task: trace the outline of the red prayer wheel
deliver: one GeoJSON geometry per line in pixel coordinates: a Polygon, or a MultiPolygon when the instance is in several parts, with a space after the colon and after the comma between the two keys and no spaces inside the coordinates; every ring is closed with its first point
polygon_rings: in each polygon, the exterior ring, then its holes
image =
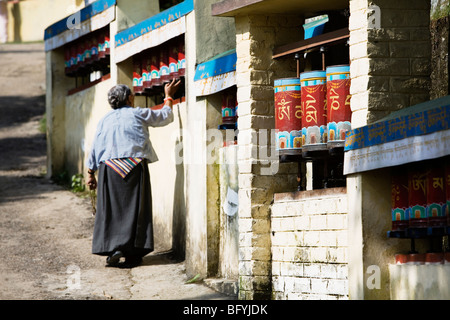
{"type": "Polygon", "coordinates": [[[407,211],[408,205],[408,172],[404,169],[396,169],[391,176],[391,204],[392,226],[393,231],[401,230],[405,230],[409,225],[409,219],[407,211]]]}
{"type": "Polygon", "coordinates": [[[159,73],[161,81],[161,85],[162,84],[169,81],[170,80],[169,59],[169,53],[167,45],[164,44],[160,46],[159,65],[159,73]]]}
{"type": "Polygon", "coordinates": [[[133,89],[135,93],[142,93],[143,89],[142,69],[141,64],[141,60],[138,56],[133,59],[133,89]]]}
{"type": "Polygon", "coordinates": [[[151,57],[147,54],[145,55],[144,55],[141,62],[142,70],[142,82],[143,88],[150,88],[151,86],[151,57]]]}
{"type": "Polygon", "coordinates": [[[103,58],[110,53],[110,44],[109,31],[105,30],[103,30],[99,32],[98,37],[98,50],[99,58],[103,58]]]}
{"type": "Polygon", "coordinates": [[[429,167],[427,173],[427,209],[428,225],[431,227],[442,227],[446,225],[445,205],[446,203],[445,180],[445,172],[444,167],[438,165],[434,165],[429,167]]]}
{"type": "Polygon", "coordinates": [[[91,39],[88,37],[87,37],[84,42],[84,60],[86,64],[88,64],[92,62],[91,53],[91,39]]]}
{"type": "Polygon", "coordinates": [[[155,49],[151,51],[151,58],[150,63],[151,63],[150,67],[151,77],[151,85],[153,86],[157,86],[161,85],[161,82],[159,68],[159,55],[160,55],[159,51],[155,49]]]}
{"type": "Polygon", "coordinates": [[[302,145],[305,146],[323,143],[327,143],[327,117],[326,94],[327,87],[326,84],[326,71],[311,71],[309,72],[305,72],[300,75],[301,85],[302,120],[302,145]]]}
{"type": "Polygon", "coordinates": [[[350,67],[347,65],[341,65],[337,66],[331,66],[326,68],[327,86],[327,131],[328,141],[345,140],[345,133],[351,130],[350,87],[350,67]]]}
{"type": "Polygon", "coordinates": [[[234,124],[236,121],[236,94],[230,93],[225,93],[223,94],[222,103],[222,123],[225,124],[234,124]]]}
{"type": "Polygon", "coordinates": [[[408,173],[408,188],[409,192],[408,201],[408,205],[409,227],[428,227],[428,222],[426,210],[427,204],[427,173],[424,166],[419,165],[411,168],[408,173]]]}
{"type": "Polygon", "coordinates": [[[79,66],[83,66],[84,64],[84,57],[85,49],[84,51],[85,46],[84,42],[78,42],[77,45],[77,65],[79,66]]]}
{"type": "Polygon", "coordinates": [[[276,150],[294,149],[302,149],[302,138],[301,134],[302,124],[301,89],[300,80],[299,78],[285,78],[283,79],[278,79],[274,81],[275,113],[276,146],[276,150]]]}
{"type": "Polygon", "coordinates": [[[96,35],[91,37],[91,60],[93,61],[97,61],[98,59],[98,35],[97,37],[96,35]]]}
{"type": "Polygon", "coordinates": [[[168,45],[169,61],[169,71],[171,78],[178,78],[179,74],[178,73],[178,43],[171,41],[172,42],[168,45]]]}
{"type": "Polygon", "coordinates": [[[105,29],[104,41],[104,45],[106,54],[109,55],[110,53],[110,36],[109,29],[107,29],[106,31],[105,29]]]}
{"type": "Polygon", "coordinates": [[[179,42],[178,53],[178,72],[179,76],[184,76],[185,74],[186,61],[185,58],[185,45],[184,40],[183,40],[179,42]]]}

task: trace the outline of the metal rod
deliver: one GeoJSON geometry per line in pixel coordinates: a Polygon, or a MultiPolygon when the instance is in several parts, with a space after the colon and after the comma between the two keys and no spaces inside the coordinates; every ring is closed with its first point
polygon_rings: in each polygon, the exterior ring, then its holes
{"type": "Polygon", "coordinates": [[[326,70],[326,66],[325,57],[326,48],[322,46],[321,48],[320,46],[320,51],[322,55],[322,70],[324,71],[326,70]]]}
{"type": "Polygon", "coordinates": [[[411,238],[411,252],[409,253],[417,253],[415,249],[415,239],[413,238],[411,238]]]}
{"type": "Polygon", "coordinates": [[[300,77],[300,54],[298,53],[296,53],[294,57],[296,61],[297,67],[297,78],[300,77]]]}

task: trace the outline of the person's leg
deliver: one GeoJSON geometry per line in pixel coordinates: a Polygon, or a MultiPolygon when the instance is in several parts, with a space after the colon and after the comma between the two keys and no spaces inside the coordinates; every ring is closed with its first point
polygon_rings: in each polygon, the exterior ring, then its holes
{"type": "Polygon", "coordinates": [[[107,262],[110,266],[117,266],[121,258],[125,256],[127,264],[138,265],[142,262],[142,257],[153,251],[152,205],[148,164],[144,162],[131,171],[128,176],[124,179],[104,164],[100,164],[98,176],[98,198],[96,219],[94,228],[93,247],[93,254],[108,255],[107,262]]]}
{"type": "Polygon", "coordinates": [[[142,168],[136,168],[139,173],[140,170],[139,196],[136,223],[133,242],[128,248],[124,248],[125,262],[124,267],[134,267],[141,264],[144,256],[152,252],[154,247],[153,238],[152,211],[152,203],[150,179],[147,161],[144,160],[140,166],[142,168]]]}
{"type": "Polygon", "coordinates": [[[109,256],[107,257],[106,261],[109,266],[118,266],[120,262],[120,260],[123,256],[123,252],[119,250],[117,251],[116,251],[109,256]]]}

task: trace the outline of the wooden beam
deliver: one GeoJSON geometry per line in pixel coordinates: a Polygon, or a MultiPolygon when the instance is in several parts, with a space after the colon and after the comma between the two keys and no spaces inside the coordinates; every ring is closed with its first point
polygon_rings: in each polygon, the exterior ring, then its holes
{"type": "Polygon", "coordinates": [[[307,39],[281,46],[274,49],[272,58],[280,58],[280,57],[318,47],[323,45],[330,44],[334,42],[341,41],[349,38],[349,32],[348,28],[345,28],[330,32],[307,39]]]}

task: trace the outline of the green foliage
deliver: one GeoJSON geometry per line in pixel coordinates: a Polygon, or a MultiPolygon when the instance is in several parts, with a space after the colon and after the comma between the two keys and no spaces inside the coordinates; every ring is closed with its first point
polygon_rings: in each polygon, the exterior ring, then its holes
{"type": "Polygon", "coordinates": [[[40,118],[39,125],[39,130],[40,132],[45,134],[47,129],[46,119],[46,115],[45,113],[41,119],[40,118]]]}
{"type": "Polygon", "coordinates": [[[84,192],[85,190],[85,186],[83,176],[83,175],[79,173],[74,175],[73,174],[71,181],[72,181],[71,186],[71,190],[74,192],[84,192]]]}
{"type": "Polygon", "coordinates": [[[430,15],[432,20],[436,20],[444,17],[449,15],[450,13],[450,5],[449,0],[434,0],[436,1],[431,1],[431,13],[430,15]]]}
{"type": "Polygon", "coordinates": [[[66,186],[69,182],[69,175],[67,170],[65,170],[61,172],[53,175],[52,178],[53,181],[59,185],[66,186]]]}
{"type": "Polygon", "coordinates": [[[186,281],[185,284],[189,284],[201,281],[202,280],[200,276],[200,274],[195,275],[193,278],[192,278],[186,281]]]}

